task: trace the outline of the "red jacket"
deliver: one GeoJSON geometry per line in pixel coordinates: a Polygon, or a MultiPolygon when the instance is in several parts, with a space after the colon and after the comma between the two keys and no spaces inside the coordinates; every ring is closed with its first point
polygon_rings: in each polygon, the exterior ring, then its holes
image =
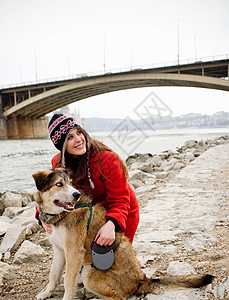
{"type": "MultiPolygon", "coordinates": [[[[95,187],[93,190],[90,189],[88,179],[75,183],[73,178],[73,186],[77,189],[82,190],[86,194],[93,197],[93,204],[100,203],[107,211],[106,217],[115,219],[118,224],[132,243],[139,221],[139,207],[138,202],[134,193],[130,187],[123,172],[121,164],[119,160],[115,154],[109,151],[101,151],[101,161],[98,155],[94,152],[90,155],[89,162],[91,177],[95,187]]],[[[52,167],[55,168],[58,166],[60,159],[60,152],[52,158],[52,167]]]]}

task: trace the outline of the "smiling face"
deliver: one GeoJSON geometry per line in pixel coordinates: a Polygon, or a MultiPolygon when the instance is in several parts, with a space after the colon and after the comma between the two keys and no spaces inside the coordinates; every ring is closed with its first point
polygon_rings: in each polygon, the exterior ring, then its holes
{"type": "Polygon", "coordinates": [[[77,128],[73,128],[69,133],[67,139],[66,152],[71,155],[75,157],[82,155],[86,153],[86,140],[81,130],[77,128]]]}

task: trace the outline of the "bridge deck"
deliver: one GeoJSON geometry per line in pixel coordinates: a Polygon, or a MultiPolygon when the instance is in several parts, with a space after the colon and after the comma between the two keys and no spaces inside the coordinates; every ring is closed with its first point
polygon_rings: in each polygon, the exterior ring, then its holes
{"type": "Polygon", "coordinates": [[[176,65],[146,69],[136,69],[124,72],[110,73],[88,77],[86,75],[72,79],[56,81],[15,87],[0,89],[0,99],[2,103],[2,109],[5,117],[15,116],[16,117],[40,117],[57,108],[88,97],[109,92],[139,87],[154,86],[190,86],[219,89],[225,90],[229,90],[228,81],[223,79],[228,78],[229,68],[229,59],[223,59],[223,60],[203,62],[199,61],[191,64],[176,65]]]}

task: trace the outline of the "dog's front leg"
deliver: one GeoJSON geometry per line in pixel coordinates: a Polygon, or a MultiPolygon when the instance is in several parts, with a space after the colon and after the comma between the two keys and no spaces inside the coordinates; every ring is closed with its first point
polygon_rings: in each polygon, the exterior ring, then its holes
{"type": "Polygon", "coordinates": [[[85,249],[82,247],[80,250],[79,248],[72,245],[70,246],[72,247],[67,247],[66,252],[66,272],[64,281],[64,285],[65,291],[64,296],[62,300],[72,300],[75,294],[76,284],[77,284],[77,280],[81,265],[82,265],[83,258],[85,254],[85,249]]]}
{"type": "Polygon", "coordinates": [[[64,268],[65,264],[65,259],[64,250],[60,248],[54,244],[53,247],[54,252],[54,256],[49,275],[49,282],[46,288],[42,292],[37,295],[37,300],[41,300],[49,298],[53,295],[55,289],[57,284],[58,284],[59,280],[64,268]]]}

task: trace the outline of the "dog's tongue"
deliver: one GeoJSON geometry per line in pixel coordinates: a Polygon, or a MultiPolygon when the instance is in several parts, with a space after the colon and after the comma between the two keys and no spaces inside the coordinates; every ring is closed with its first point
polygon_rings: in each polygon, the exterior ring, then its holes
{"type": "Polygon", "coordinates": [[[70,211],[74,210],[74,205],[73,205],[70,203],[64,202],[57,200],[55,200],[54,203],[58,206],[65,208],[65,209],[70,211]]]}

